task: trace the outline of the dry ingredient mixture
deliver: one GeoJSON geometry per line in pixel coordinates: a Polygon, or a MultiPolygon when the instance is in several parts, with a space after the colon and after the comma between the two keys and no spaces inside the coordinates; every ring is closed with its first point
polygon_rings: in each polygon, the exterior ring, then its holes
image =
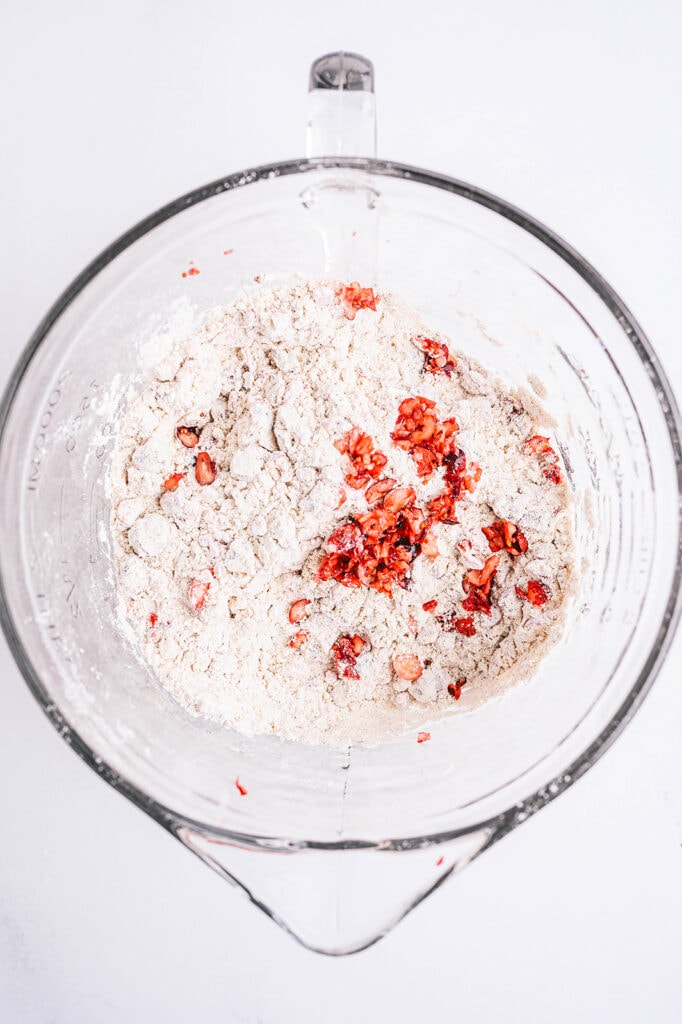
{"type": "Polygon", "coordinates": [[[113,523],[121,603],[160,682],[187,709],[249,734],[268,733],[309,743],[379,742],[460,708],[472,708],[527,675],[561,631],[565,601],[572,587],[573,548],[563,471],[544,425],[552,422],[529,392],[508,389],[391,294],[325,281],[255,291],[212,313],[201,330],[165,356],[141,394],[130,402],[112,466],[113,523]]]}

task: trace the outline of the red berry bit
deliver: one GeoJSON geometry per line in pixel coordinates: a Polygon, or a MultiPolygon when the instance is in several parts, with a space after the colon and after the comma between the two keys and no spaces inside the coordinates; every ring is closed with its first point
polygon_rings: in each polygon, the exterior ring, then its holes
{"type": "Polygon", "coordinates": [[[467,460],[464,452],[458,447],[443,456],[445,490],[430,501],[428,509],[429,514],[434,521],[452,525],[457,523],[456,503],[461,499],[464,491],[473,492],[482,472],[480,467],[473,463],[467,468],[467,460]]]}
{"type": "Polygon", "coordinates": [[[402,680],[411,682],[415,681],[421,677],[423,670],[418,658],[414,655],[408,654],[400,654],[393,657],[393,667],[396,674],[402,680]]]}
{"type": "Polygon", "coordinates": [[[422,606],[423,611],[430,613],[434,611],[437,606],[438,602],[436,599],[425,602],[422,606]]]}
{"type": "Polygon", "coordinates": [[[244,796],[248,795],[248,791],[240,782],[239,776],[235,780],[235,785],[240,795],[244,796]]]}
{"type": "Polygon", "coordinates": [[[458,428],[456,420],[452,418],[439,422],[435,402],[422,396],[404,399],[398,410],[399,414],[391,437],[396,447],[409,452],[415,464],[420,479],[428,480],[449,455],[456,450],[454,435],[458,428]]]}
{"type": "Polygon", "coordinates": [[[474,492],[482,474],[482,470],[480,466],[474,462],[472,462],[467,473],[462,474],[461,479],[466,490],[470,493],[474,492]]]}
{"type": "Polygon", "coordinates": [[[194,448],[199,442],[199,434],[195,429],[185,426],[180,426],[176,428],[176,435],[183,445],[188,448],[194,448]]]}
{"type": "Polygon", "coordinates": [[[289,642],[289,646],[294,649],[298,649],[306,643],[308,639],[309,635],[307,631],[302,630],[295,633],[291,640],[289,642]]]}
{"type": "Polygon", "coordinates": [[[472,615],[457,618],[456,614],[452,613],[453,614],[437,616],[437,620],[445,632],[457,632],[465,636],[470,637],[476,635],[476,631],[472,615]]]}
{"type": "Polygon", "coordinates": [[[390,478],[381,478],[369,486],[365,492],[365,497],[368,504],[371,505],[375,504],[385,497],[386,494],[396,486],[397,480],[390,478]]]}
{"type": "Polygon", "coordinates": [[[198,613],[203,607],[215,575],[212,568],[206,568],[198,571],[192,579],[189,586],[189,601],[194,610],[198,613]]]}
{"type": "Polygon", "coordinates": [[[332,654],[335,670],[339,678],[356,679],[361,678],[356,667],[357,659],[367,645],[367,641],[356,635],[340,635],[332,646],[332,654]]]}
{"type": "Polygon", "coordinates": [[[207,452],[200,452],[198,455],[195,470],[195,476],[197,483],[203,486],[212,484],[216,478],[216,464],[211,459],[207,452]]]}
{"type": "Polygon", "coordinates": [[[424,354],[424,371],[434,374],[443,373],[450,377],[457,365],[456,359],[452,358],[446,345],[424,337],[419,336],[412,339],[412,343],[424,354]]]}
{"type": "Polygon", "coordinates": [[[365,513],[357,515],[337,528],[326,541],[327,552],[322,558],[316,577],[318,582],[333,579],[345,586],[353,588],[368,587],[393,598],[393,586],[409,587],[412,563],[422,551],[422,546],[434,543],[429,536],[430,522],[415,504],[416,497],[413,488],[405,487],[390,490],[381,501],[365,513]]]}
{"type": "Polygon", "coordinates": [[[430,732],[422,731],[418,733],[417,738],[417,742],[421,744],[430,740],[431,736],[430,732]]]}
{"type": "Polygon", "coordinates": [[[538,607],[544,605],[550,597],[550,593],[544,585],[538,581],[530,580],[527,584],[527,589],[525,593],[520,587],[515,587],[515,591],[520,598],[529,602],[533,605],[538,607]]]}
{"type": "Polygon", "coordinates": [[[562,483],[562,478],[561,473],[558,467],[559,463],[559,458],[557,454],[549,443],[549,438],[539,435],[533,435],[526,440],[523,445],[524,453],[528,455],[537,455],[543,470],[544,477],[551,483],[556,485],[562,483]]]}
{"type": "Polygon", "coordinates": [[[294,624],[300,622],[307,614],[307,606],[312,602],[308,599],[300,599],[292,603],[288,615],[290,624],[294,624]]]}
{"type": "Polygon", "coordinates": [[[154,643],[158,643],[161,638],[159,631],[156,627],[158,620],[158,615],[154,612],[150,612],[148,619],[150,628],[149,629],[149,638],[154,643]]]}
{"type": "Polygon", "coordinates": [[[499,555],[493,555],[486,560],[482,569],[469,569],[463,579],[463,588],[468,597],[462,602],[462,607],[465,611],[472,612],[480,611],[487,615],[491,616],[490,593],[491,588],[499,563],[499,555]]]}
{"type": "Polygon", "coordinates": [[[371,436],[364,433],[357,427],[353,427],[345,436],[335,443],[337,450],[347,458],[347,467],[345,475],[346,483],[352,488],[358,490],[362,489],[373,480],[379,477],[387,462],[387,457],[379,451],[375,451],[371,436]]]}
{"type": "Polygon", "coordinates": [[[344,308],[344,316],[350,320],[354,320],[358,310],[363,309],[370,309],[376,312],[376,303],[380,299],[375,294],[372,288],[368,287],[364,288],[360,286],[359,282],[355,281],[340,289],[339,294],[342,300],[344,308]]]}
{"type": "Polygon", "coordinates": [[[516,525],[504,519],[494,521],[489,527],[483,527],[482,531],[488,540],[491,552],[505,551],[514,557],[525,553],[528,548],[528,543],[525,537],[516,525]]]}
{"type": "Polygon", "coordinates": [[[195,276],[201,272],[199,270],[191,261],[187,270],[182,272],[182,277],[185,278],[195,276]]]}
{"type": "Polygon", "coordinates": [[[163,483],[163,488],[164,490],[172,492],[176,490],[184,474],[182,473],[175,473],[168,477],[163,483]]]}
{"type": "Polygon", "coordinates": [[[459,700],[461,695],[462,688],[466,683],[466,678],[459,678],[456,683],[452,683],[448,684],[448,692],[455,700],[459,700]]]}

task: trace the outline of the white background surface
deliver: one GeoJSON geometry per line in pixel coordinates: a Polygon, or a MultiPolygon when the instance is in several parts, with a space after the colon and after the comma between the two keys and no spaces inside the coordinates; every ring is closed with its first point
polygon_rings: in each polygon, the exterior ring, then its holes
{"type": "MultiPolygon", "coordinates": [[[[183,191],[242,167],[302,154],[307,66],[319,54],[341,47],[367,53],[377,67],[381,154],[474,181],[529,210],[572,242],[605,274],[644,324],[680,395],[682,388],[679,306],[682,272],[682,153],[680,142],[682,11],[677,0],[584,2],[376,3],[231,3],[202,0],[37,3],[0,0],[0,94],[2,102],[0,181],[0,371],[3,381],[31,330],[58,293],[94,254],[135,221],[183,191]]],[[[376,948],[338,962],[304,952],[81,763],[44,720],[2,644],[0,652],[0,1020],[5,1024],[89,1024],[384,1021],[677,1022],[682,1018],[682,647],[679,639],[644,708],[614,747],[584,780],[448,884],[376,948]]]]}

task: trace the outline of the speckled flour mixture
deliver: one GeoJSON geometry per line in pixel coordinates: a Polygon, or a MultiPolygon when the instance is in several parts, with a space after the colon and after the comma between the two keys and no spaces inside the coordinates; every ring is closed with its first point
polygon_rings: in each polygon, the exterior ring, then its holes
{"type": "Polygon", "coordinates": [[[309,743],[377,742],[456,710],[470,709],[530,673],[562,628],[563,606],[572,586],[573,551],[563,470],[542,425],[552,422],[531,395],[508,389],[391,295],[323,281],[256,291],[211,314],[203,328],[164,359],[141,394],[130,402],[112,465],[113,522],[121,603],[159,680],[185,708],[247,733],[270,733],[309,743]]]}

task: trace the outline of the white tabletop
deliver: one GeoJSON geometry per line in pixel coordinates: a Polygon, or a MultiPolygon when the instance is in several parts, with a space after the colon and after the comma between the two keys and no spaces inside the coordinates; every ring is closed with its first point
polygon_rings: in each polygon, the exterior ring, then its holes
{"type": "MultiPolygon", "coordinates": [[[[682,274],[682,155],[680,128],[682,8],[671,0],[547,3],[540,0],[392,3],[229,3],[212,0],[26,2],[0,4],[0,87],[3,105],[0,175],[0,374],[4,377],[45,309],[92,255],[139,218],[178,194],[235,169],[302,154],[307,66],[319,54],[342,47],[368,54],[377,67],[381,154],[470,180],[527,209],[574,243],[621,293],[646,328],[679,394],[682,390],[679,302],[682,274]]],[[[45,721],[2,643],[0,706],[0,1020],[5,1024],[133,1024],[392,1021],[670,1022],[682,1020],[682,685],[680,636],[645,706],[610,752],[576,786],[454,879],[371,951],[341,960],[329,960],[302,950],[80,762],[45,721]]]]}

